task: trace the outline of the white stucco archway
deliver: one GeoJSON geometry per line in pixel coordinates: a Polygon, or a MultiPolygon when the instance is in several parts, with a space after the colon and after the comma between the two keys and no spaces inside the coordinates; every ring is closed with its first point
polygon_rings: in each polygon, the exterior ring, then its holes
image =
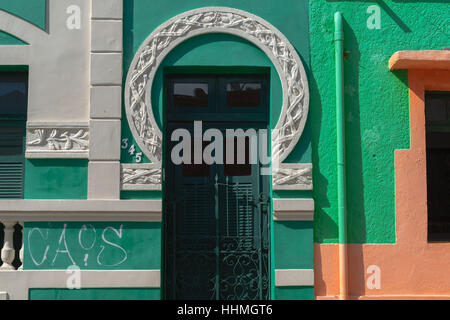
{"type": "MultiPolygon", "coordinates": [[[[256,45],[270,58],[278,73],[281,81],[283,93],[283,103],[280,117],[272,134],[272,157],[282,163],[294,148],[303,132],[309,109],[309,91],[307,77],[300,58],[294,48],[281,32],[264,19],[244,11],[232,8],[220,7],[205,7],[183,13],[167,21],[150,34],[141,46],[131,64],[127,77],[125,87],[125,109],[131,131],[137,143],[142,150],[152,163],[151,168],[155,175],[160,173],[162,155],[162,133],[156,122],[153,112],[151,93],[155,75],[160,65],[169,52],[182,42],[199,35],[211,33],[228,33],[245,39],[256,45]]],[[[286,165],[282,164],[273,171],[274,186],[284,184],[289,190],[294,186],[304,186],[299,189],[310,189],[311,179],[311,165],[286,165]]],[[[129,177],[133,177],[133,172],[129,172],[129,177]]],[[[161,179],[148,179],[155,182],[161,179]]]]}

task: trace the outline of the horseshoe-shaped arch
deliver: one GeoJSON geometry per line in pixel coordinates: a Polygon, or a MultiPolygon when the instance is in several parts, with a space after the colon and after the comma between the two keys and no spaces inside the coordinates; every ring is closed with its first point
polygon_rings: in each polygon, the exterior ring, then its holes
{"type": "Polygon", "coordinates": [[[132,62],[126,79],[124,100],[127,117],[131,131],[137,143],[144,153],[151,160],[154,169],[161,169],[162,149],[162,133],[155,119],[151,102],[152,87],[156,72],[167,54],[181,43],[196,36],[211,33],[222,33],[231,34],[246,39],[261,49],[271,60],[277,71],[282,85],[283,101],[281,113],[276,126],[272,133],[272,159],[277,159],[280,163],[284,161],[294,148],[303,132],[309,109],[309,91],[307,77],[300,58],[294,48],[281,32],[264,19],[244,11],[232,8],[220,7],[205,7],[183,13],[165,22],[153,32],[142,44],[132,62]]]}

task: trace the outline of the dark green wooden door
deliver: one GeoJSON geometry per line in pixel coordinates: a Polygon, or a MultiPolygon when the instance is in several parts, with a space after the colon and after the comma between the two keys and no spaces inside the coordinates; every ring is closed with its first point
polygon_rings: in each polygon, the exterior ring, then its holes
{"type": "MultiPolygon", "coordinates": [[[[171,158],[172,151],[178,141],[170,141],[173,133],[176,129],[184,128],[194,136],[194,121],[202,120],[202,133],[213,128],[222,133],[224,138],[224,163],[227,152],[235,155],[238,148],[238,142],[236,137],[233,150],[226,142],[226,129],[241,129],[245,132],[250,129],[267,129],[267,122],[261,121],[263,116],[267,116],[267,92],[262,90],[267,87],[266,77],[229,77],[197,76],[169,78],[167,91],[168,111],[166,115],[165,192],[165,235],[164,286],[165,298],[173,299],[268,299],[270,290],[269,241],[268,177],[260,174],[261,166],[258,161],[250,161],[251,138],[244,139],[245,161],[240,164],[207,164],[204,160],[198,164],[174,164],[171,158]],[[236,112],[240,112],[239,105],[234,113],[228,110],[230,91],[236,96],[238,90],[245,91],[232,102],[241,103],[240,121],[236,119],[236,112]],[[182,90],[182,97],[178,96],[174,99],[176,87],[180,84],[188,84],[182,90]],[[235,84],[251,83],[252,90],[245,90],[245,86],[235,84]],[[260,90],[253,90],[257,83],[261,83],[260,90]],[[234,90],[227,90],[232,82],[234,90]],[[191,87],[194,98],[189,98],[191,87]],[[183,106],[178,111],[177,102],[183,106]]],[[[201,146],[205,149],[210,142],[202,142],[201,146]]],[[[258,149],[261,143],[255,143],[258,149]]],[[[190,157],[194,160],[194,151],[190,157]]]]}

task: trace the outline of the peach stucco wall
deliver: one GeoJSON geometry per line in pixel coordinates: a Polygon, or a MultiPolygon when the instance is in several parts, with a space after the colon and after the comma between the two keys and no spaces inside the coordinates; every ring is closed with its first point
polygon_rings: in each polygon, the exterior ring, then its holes
{"type": "MultiPolygon", "coordinates": [[[[450,91],[450,70],[409,70],[409,77],[411,145],[410,150],[395,150],[395,161],[396,236],[397,240],[396,244],[348,244],[348,258],[349,296],[354,299],[439,298],[450,299],[450,243],[427,243],[427,205],[426,170],[425,109],[424,99],[425,91],[450,91]],[[380,289],[369,289],[366,284],[368,277],[367,268],[372,265],[380,267],[380,289]]],[[[338,263],[338,245],[328,244],[314,244],[315,255],[314,259],[315,271],[315,293],[318,299],[334,298],[339,294],[338,263]]]]}

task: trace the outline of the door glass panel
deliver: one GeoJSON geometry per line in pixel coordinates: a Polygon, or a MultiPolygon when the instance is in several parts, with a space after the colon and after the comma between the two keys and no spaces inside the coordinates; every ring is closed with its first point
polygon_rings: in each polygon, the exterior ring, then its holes
{"type": "Polygon", "coordinates": [[[175,107],[208,107],[208,83],[175,83],[174,88],[173,99],[175,107]]]}
{"type": "Polygon", "coordinates": [[[260,83],[231,82],[227,84],[227,107],[259,107],[261,104],[261,99],[262,87],[260,83]]]}

